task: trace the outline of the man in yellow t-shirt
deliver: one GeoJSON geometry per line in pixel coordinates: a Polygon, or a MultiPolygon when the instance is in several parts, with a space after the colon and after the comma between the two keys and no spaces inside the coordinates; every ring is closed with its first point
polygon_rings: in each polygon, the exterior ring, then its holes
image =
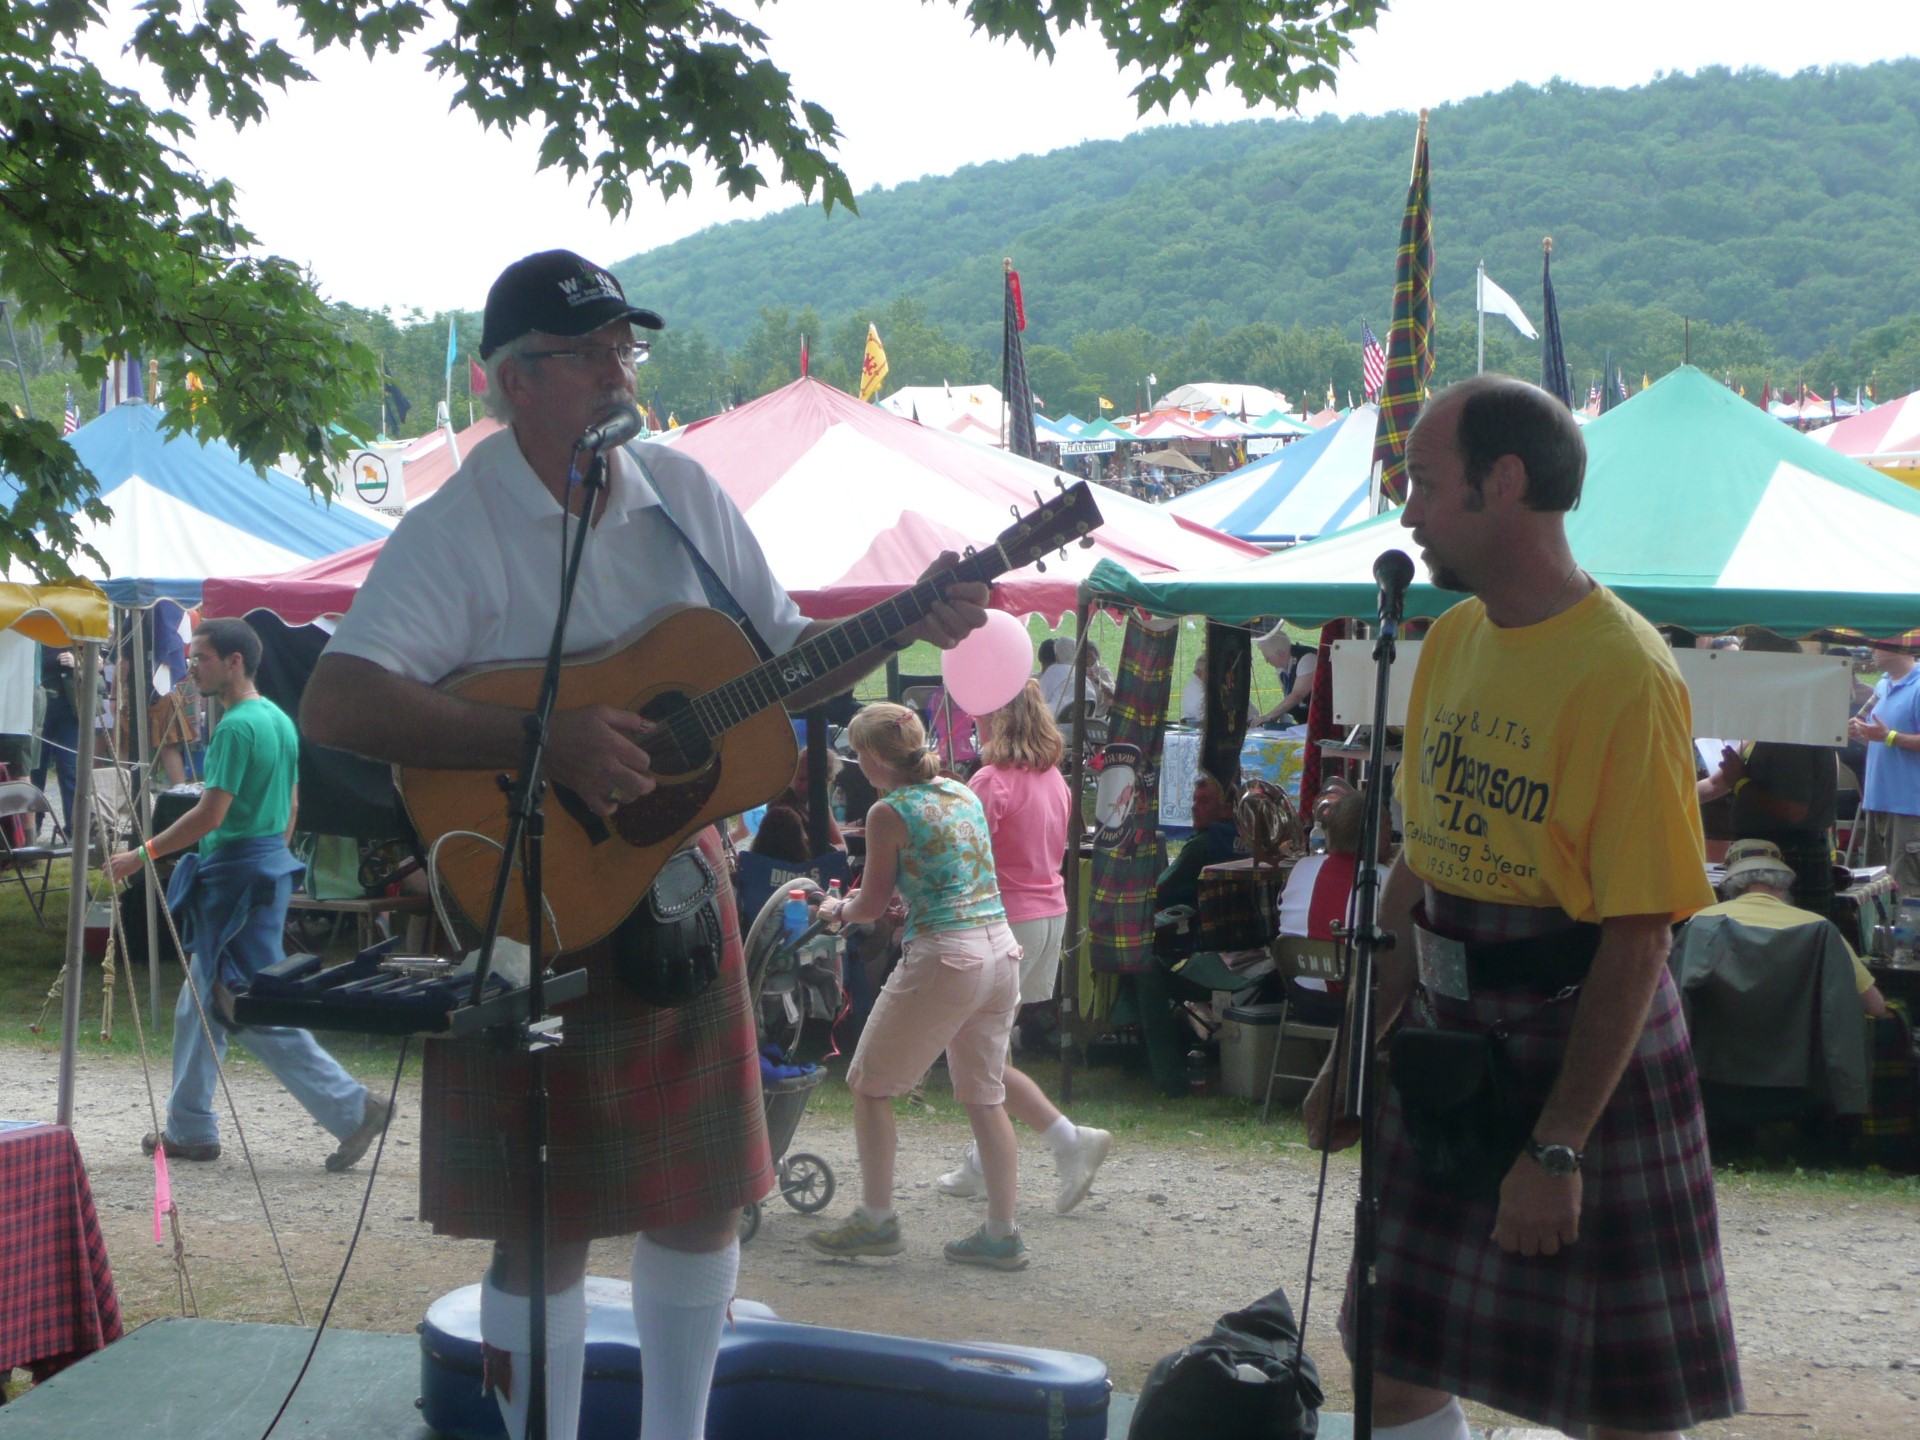
{"type": "MultiPolygon", "coordinates": [[[[1671,924],[1711,902],[1694,791],[1688,695],[1654,629],[1578,566],[1564,528],[1584,481],[1585,445],[1566,408],[1532,385],[1488,374],[1451,387],[1430,399],[1408,440],[1409,501],[1403,512],[1435,586],[1471,594],[1432,625],[1412,685],[1399,785],[1406,844],[1387,881],[1378,921],[1399,943],[1381,954],[1376,1036],[1419,994],[1408,1025],[1502,1036],[1516,1098],[1535,1119],[1524,1148],[1493,1193],[1453,1189],[1417,1161],[1397,1094],[1384,1097],[1379,1122],[1374,1434],[1385,1440],[1466,1440],[1461,1395],[1566,1432],[1601,1437],[1669,1433],[1743,1409],[1696,1078],[1667,961],[1671,924]]],[[[1358,1127],[1333,1118],[1334,1081],[1324,1072],[1307,1100],[1308,1132],[1318,1146],[1353,1144],[1358,1127]]]]}

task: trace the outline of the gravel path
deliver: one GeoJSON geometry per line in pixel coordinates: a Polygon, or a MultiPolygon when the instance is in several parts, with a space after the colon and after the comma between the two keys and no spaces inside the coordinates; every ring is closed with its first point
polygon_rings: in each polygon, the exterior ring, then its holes
{"type": "MultiPolygon", "coordinates": [[[[1117,1143],[1087,1202],[1066,1218],[1052,1214],[1052,1165],[1031,1136],[1023,1136],[1022,1225],[1034,1262],[1018,1275],[974,1271],[944,1263],[939,1245],[978,1224],[982,1207],[938,1195],[930,1180],[952,1164],[965,1133],[956,1107],[902,1115],[900,1171],[905,1254],[890,1260],[840,1263],[816,1260],[801,1242],[815,1221],[774,1200],[743,1258],[740,1292],[795,1320],[930,1337],[999,1339],[1083,1351],[1106,1360],[1120,1389],[1136,1390],[1152,1360],[1208,1329],[1215,1316],[1281,1284],[1300,1303],[1318,1160],[1296,1147],[1253,1160],[1215,1149],[1197,1129],[1178,1143],[1117,1143]]],[[[1722,1226],[1751,1414],[1701,1431],[1705,1436],[1909,1440],[1920,1434],[1920,1207],[1897,1201],[1841,1202],[1832,1208],[1735,1184],[1721,1187],[1722,1226]]],[[[250,1059],[229,1070],[244,1127],[309,1324],[325,1303],[360,1204],[370,1160],[348,1175],[328,1175],[320,1165],[332,1142],[250,1059]]],[[[181,1310],[170,1252],[151,1241],[151,1166],[137,1144],[151,1123],[138,1062],[94,1055],[81,1059],[74,1127],[87,1162],[129,1326],[181,1310]]],[[[407,1083],[334,1324],[350,1329],[409,1331],[433,1297],[478,1278],[487,1246],[437,1237],[415,1219],[418,1106],[407,1083]]],[[[221,1319],[291,1321],[295,1315],[254,1187],[229,1123],[227,1152],[215,1163],[172,1167],[198,1313],[221,1319]]],[[[1310,1317],[1309,1344],[1329,1380],[1329,1409],[1351,1403],[1331,1324],[1350,1241],[1355,1168],[1344,1158],[1332,1167],[1310,1317]]],[[[11,1046],[0,1066],[0,1117],[39,1118],[54,1113],[56,1055],[11,1046]]],[[[827,1158],[841,1189],[825,1216],[837,1219],[858,1197],[851,1125],[809,1113],[792,1146],[827,1158]]],[[[595,1248],[593,1273],[625,1276],[628,1245],[609,1241],[595,1248]]]]}

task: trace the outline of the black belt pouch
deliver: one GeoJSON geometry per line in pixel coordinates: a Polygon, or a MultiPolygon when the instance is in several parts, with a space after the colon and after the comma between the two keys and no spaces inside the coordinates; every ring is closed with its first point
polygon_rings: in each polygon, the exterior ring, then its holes
{"type": "Polygon", "coordinates": [[[645,1004],[662,1007],[684,1006],[699,997],[718,976],[723,956],[720,918],[717,910],[718,878],[703,853],[692,847],[676,852],[663,867],[641,904],[611,935],[613,968],[617,979],[645,1004]]]}

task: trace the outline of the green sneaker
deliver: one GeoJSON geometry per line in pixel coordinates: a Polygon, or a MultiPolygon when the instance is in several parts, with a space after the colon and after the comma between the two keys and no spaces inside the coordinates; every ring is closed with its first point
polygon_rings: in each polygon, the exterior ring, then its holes
{"type": "Polygon", "coordinates": [[[853,1258],[863,1256],[891,1256],[900,1253],[902,1245],[897,1214],[879,1223],[872,1222],[857,1210],[838,1225],[815,1231],[807,1235],[806,1242],[816,1253],[833,1258],[853,1258]]]}
{"type": "Polygon", "coordinates": [[[1005,1271],[1025,1269],[1029,1258],[1019,1232],[1000,1238],[991,1237],[983,1226],[964,1239],[945,1243],[944,1254],[946,1259],[953,1262],[980,1266],[1005,1271]]]}

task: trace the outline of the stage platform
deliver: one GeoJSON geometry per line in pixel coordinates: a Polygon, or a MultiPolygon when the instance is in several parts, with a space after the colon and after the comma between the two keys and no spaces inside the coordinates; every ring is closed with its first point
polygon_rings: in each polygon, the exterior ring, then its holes
{"type": "MultiPolygon", "coordinates": [[[[312,1331],[298,1327],[169,1318],[149,1323],[0,1409],[0,1440],[260,1440],[311,1344],[312,1331]]],[[[418,1336],[330,1330],[276,1435],[302,1440],[435,1440],[417,1415],[422,1355],[418,1336]]],[[[1124,1440],[1136,1397],[1114,1393],[1107,1422],[1109,1440],[1124,1440]]],[[[1347,1414],[1322,1413],[1319,1426],[1320,1440],[1351,1440],[1351,1420],[1347,1414]]],[[[844,1440],[898,1440],[849,1434],[844,1440]]]]}

